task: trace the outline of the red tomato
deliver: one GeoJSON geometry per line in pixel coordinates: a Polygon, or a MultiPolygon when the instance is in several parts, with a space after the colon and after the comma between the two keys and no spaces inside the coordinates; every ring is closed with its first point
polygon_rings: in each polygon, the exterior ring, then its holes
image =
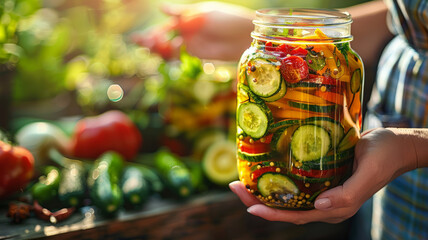
{"type": "Polygon", "coordinates": [[[33,175],[34,171],[34,160],[33,156],[27,149],[17,146],[13,146],[7,143],[0,141],[0,199],[6,197],[15,192],[25,187],[31,179],[33,175]]]}
{"type": "Polygon", "coordinates": [[[115,151],[123,156],[126,160],[132,160],[140,149],[142,142],[142,137],[138,129],[133,122],[129,119],[127,115],[122,112],[116,110],[112,110],[95,117],[87,117],[82,119],[76,124],[71,141],[71,155],[75,157],[81,158],[96,159],[105,152],[110,151],[115,151]]]}
{"type": "Polygon", "coordinates": [[[259,177],[263,174],[267,172],[276,172],[276,169],[279,167],[272,166],[274,167],[268,166],[270,167],[263,167],[259,169],[258,169],[251,173],[251,180],[252,178],[253,182],[256,182],[259,177]]]}
{"type": "Polygon", "coordinates": [[[282,75],[287,82],[291,83],[295,83],[307,78],[309,74],[309,69],[307,63],[301,57],[295,56],[290,56],[283,59],[282,62],[280,69],[282,75]]]}

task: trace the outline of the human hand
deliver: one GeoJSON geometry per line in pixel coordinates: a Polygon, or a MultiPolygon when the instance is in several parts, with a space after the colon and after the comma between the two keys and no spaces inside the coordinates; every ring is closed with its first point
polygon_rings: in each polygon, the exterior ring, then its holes
{"type": "Polygon", "coordinates": [[[137,33],[132,36],[133,41],[142,46],[147,47],[153,52],[160,54],[163,58],[168,59],[179,57],[180,46],[184,45],[189,53],[200,58],[218,60],[239,60],[240,55],[248,48],[251,42],[250,33],[253,28],[251,20],[253,19],[253,11],[239,6],[217,2],[202,2],[198,3],[185,5],[164,5],[161,10],[170,17],[168,22],[161,26],[157,26],[146,33],[137,33]],[[167,37],[175,31],[179,34],[171,39],[167,37]]]}
{"type": "Polygon", "coordinates": [[[364,133],[357,145],[355,151],[353,174],[343,185],[336,187],[324,192],[318,196],[314,204],[316,209],[304,211],[281,210],[265,206],[256,197],[249,193],[243,184],[239,181],[233,182],[229,185],[231,190],[238,195],[242,202],[249,207],[247,211],[252,214],[271,221],[278,221],[289,222],[297,224],[304,224],[310,222],[316,222],[339,223],[349,218],[355,214],[364,202],[389,182],[398,176],[417,167],[415,153],[414,149],[408,139],[396,134],[392,129],[374,129],[364,133]]]}

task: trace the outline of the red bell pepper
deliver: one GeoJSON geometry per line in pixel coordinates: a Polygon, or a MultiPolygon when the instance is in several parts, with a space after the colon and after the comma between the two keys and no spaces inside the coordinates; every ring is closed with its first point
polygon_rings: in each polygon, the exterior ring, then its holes
{"type": "Polygon", "coordinates": [[[0,199],[7,197],[16,192],[26,187],[26,186],[33,176],[34,172],[34,159],[32,154],[26,149],[22,147],[18,146],[14,146],[6,142],[0,141],[0,199]]]}
{"type": "Polygon", "coordinates": [[[79,158],[96,159],[105,152],[110,151],[114,151],[122,155],[126,160],[131,161],[138,152],[142,144],[142,137],[138,129],[128,116],[120,111],[112,110],[97,116],[84,118],[78,121],[76,125],[72,136],[70,150],[70,154],[75,157],[79,158]]]}

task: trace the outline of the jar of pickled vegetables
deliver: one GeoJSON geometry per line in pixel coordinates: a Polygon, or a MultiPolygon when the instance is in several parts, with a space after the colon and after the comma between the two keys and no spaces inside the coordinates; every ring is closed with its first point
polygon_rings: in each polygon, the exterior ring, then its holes
{"type": "Polygon", "coordinates": [[[302,9],[266,9],[257,11],[252,34],[253,41],[250,48],[245,51],[239,63],[237,88],[237,150],[239,177],[249,191],[265,204],[272,207],[291,209],[313,209],[315,199],[320,193],[343,183],[352,172],[355,145],[359,139],[362,120],[361,107],[364,73],[363,65],[360,56],[349,46],[352,39],[350,29],[352,20],[350,14],[336,10],[302,9]]]}

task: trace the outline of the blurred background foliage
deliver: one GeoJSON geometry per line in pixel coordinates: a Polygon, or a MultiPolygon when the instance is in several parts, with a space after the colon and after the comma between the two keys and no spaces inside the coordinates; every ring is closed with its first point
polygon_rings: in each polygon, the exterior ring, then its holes
{"type": "MultiPolygon", "coordinates": [[[[12,97],[15,104],[51,99],[57,96],[72,93],[82,113],[94,114],[110,107],[123,108],[146,108],[162,100],[162,91],[154,90],[154,86],[161,87],[174,82],[170,78],[184,78],[177,73],[177,69],[187,74],[185,69],[170,67],[160,57],[150,53],[147,49],[136,45],[130,41],[130,34],[137,31],[144,31],[155,25],[166,21],[166,16],[160,12],[160,5],[168,1],[140,0],[94,0],[90,1],[76,0],[0,0],[0,65],[15,68],[12,84],[12,97]],[[108,92],[112,85],[121,83],[113,89],[121,98],[109,97],[108,92]],[[148,96],[143,96],[146,91],[148,96]]],[[[236,0],[222,0],[225,2],[242,5],[254,9],[269,7],[297,7],[301,6],[317,8],[341,8],[363,2],[366,0],[267,0],[263,1],[255,0],[240,1],[236,0]]],[[[182,4],[200,2],[195,0],[171,0],[167,2],[182,4]]]]}

